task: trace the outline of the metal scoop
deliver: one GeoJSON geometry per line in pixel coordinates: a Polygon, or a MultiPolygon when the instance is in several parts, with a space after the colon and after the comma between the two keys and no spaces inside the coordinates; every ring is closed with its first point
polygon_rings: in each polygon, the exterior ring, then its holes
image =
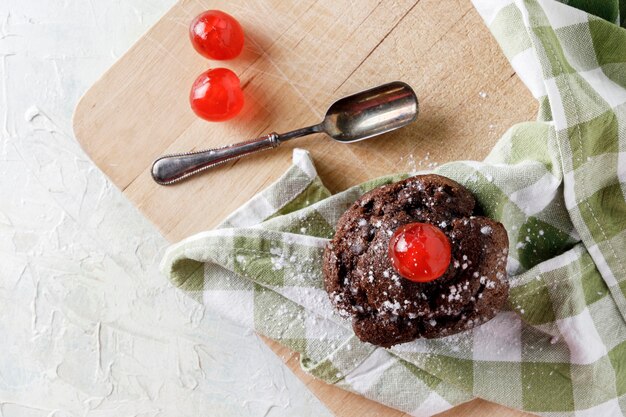
{"type": "Polygon", "coordinates": [[[392,82],[342,98],[330,106],[323,121],[319,124],[281,134],[273,133],[245,142],[238,143],[215,149],[160,157],[153,163],[151,172],[154,180],[159,184],[168,185],[189,177],[195,174],[234,159],[263,150],[275,148],[285,141],[315,133],[324,132],[338,142],[347,143],[355,142],[395,130],[416,120],[418,113],[418,100],[412,88],[404,82],[392,82]]]}

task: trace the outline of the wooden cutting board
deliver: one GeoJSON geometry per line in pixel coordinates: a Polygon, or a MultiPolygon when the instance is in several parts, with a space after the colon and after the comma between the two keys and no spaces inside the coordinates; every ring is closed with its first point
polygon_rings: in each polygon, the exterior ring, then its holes
{"type": "MultiPolygon", "coordinates": [[[[455,159],[483,159],[497,139],[512,124],[534,118],[538,106],[510,66],[469,0],[364,0],[356,1],[334,0],[181,0],[124,55],[85,95],[76,109],[74,124],[76,137],[94,162],[157,227],[172,242],[215,226],[220,220],[279,177],[290,164],[293,146],[310,150],[323,181],[334,192],[381,175],[424,168],[455,159]],[[152,161],[161,154],[213,147],[251,138],[272,131],[282,132],[319,122],[329,104],[339,97],[395,79],[411,83],[420,99],[420,116],[416,124],[379,138],[350,145],[338,144],[319,134],[290,142],[280,148],[231,163],[175,186],[161,187],[152,182],[149,171],[152,161]],[[188,91],[196,76],[209,67],[225,66],[239,74],[247,101],[242,114],[228,123],[210,124],[195,117],[188,105],[188,91]],[[187,39],[187,25],[195,15],[206,9],[221,9],[237,17],[246,32],[246,46],[240,58],[226,62],[209,61],[196,54],[187,39]]],[[[287,364],[338,417],[399,416],[404,414],[310,378],[299,369],[297,355],[268,340],[266,341],[287,364]]],[[[521,416],[525,414],[477,399],[441,415],[450,416],[521,416]]]]}

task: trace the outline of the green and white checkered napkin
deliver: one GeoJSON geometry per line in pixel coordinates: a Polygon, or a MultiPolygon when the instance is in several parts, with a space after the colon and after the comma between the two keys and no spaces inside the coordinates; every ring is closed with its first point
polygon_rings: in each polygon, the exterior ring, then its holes
{"type": "Polygon", "coordinates": [[[541,105],[538,120],[510,127],[484,162],[463,161],[442,165],[436,172],[459,181],[472,191],[487,215],[503,222],[509,233],[511,249],[508,262],[511,290],[507,308],[491,321],[470,331],[437,340],[420,340],[385,349],[356,340],[349,323],[334,313],[322,285],[322,251],[340,215],[357,197],[376,186],[398,180],[404,176],[383,177],[332,196],[324,187],[306,151],[295,150],[293,166],[275,183],[229,217],[217,230],[197,234],[169,248],[162,265],[165,274],[213,311],[249,327],[301,353],[302,368],[314,376],[416,416],[429,416],[475,397],[540,414],[552,416],[626,416],[626,30],[620,27],[620,4],[616,1],[570,1],[597,14],[593,15],[552,0],[475,0],[475,5],[520,76],[541,105]]]}

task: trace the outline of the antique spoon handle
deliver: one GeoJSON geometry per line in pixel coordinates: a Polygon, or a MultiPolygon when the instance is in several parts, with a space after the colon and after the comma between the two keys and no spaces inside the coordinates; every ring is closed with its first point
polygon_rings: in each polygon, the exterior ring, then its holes
{"type": "Polygon", "coordinates": [[[151,173],[154,181],[162,185],[169,185],[205,170],[216,166],[237,158],[268,149],[277,148],[280,144],[279,135],[275,133],[271,133],[249,141],[234,144],[214,149],[180,154],[166,155],[155,160],[152,166],[151,173]]]}

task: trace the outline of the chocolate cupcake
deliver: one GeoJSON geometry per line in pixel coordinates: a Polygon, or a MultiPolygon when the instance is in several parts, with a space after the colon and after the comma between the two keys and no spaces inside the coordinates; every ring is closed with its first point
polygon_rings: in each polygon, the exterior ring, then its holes
{"type": "Polygon", "coordinates": [[[508,236],[502,224],[486,217],[474,215],[475,199],[467,189],[454,181],[438,175],[420,175],[374,189],[361,197],[344,213],[338,222],[335,235],[325,250],[323,270],[326,291],[341,315],[351,317],[354,331],[362,341],[386,347],[420,338],[433,338],[447,336],[474,327],[491,319],[499,312],[507,299],[509,286],[506,277],[506,262],[508,250],[508,236]]]}

